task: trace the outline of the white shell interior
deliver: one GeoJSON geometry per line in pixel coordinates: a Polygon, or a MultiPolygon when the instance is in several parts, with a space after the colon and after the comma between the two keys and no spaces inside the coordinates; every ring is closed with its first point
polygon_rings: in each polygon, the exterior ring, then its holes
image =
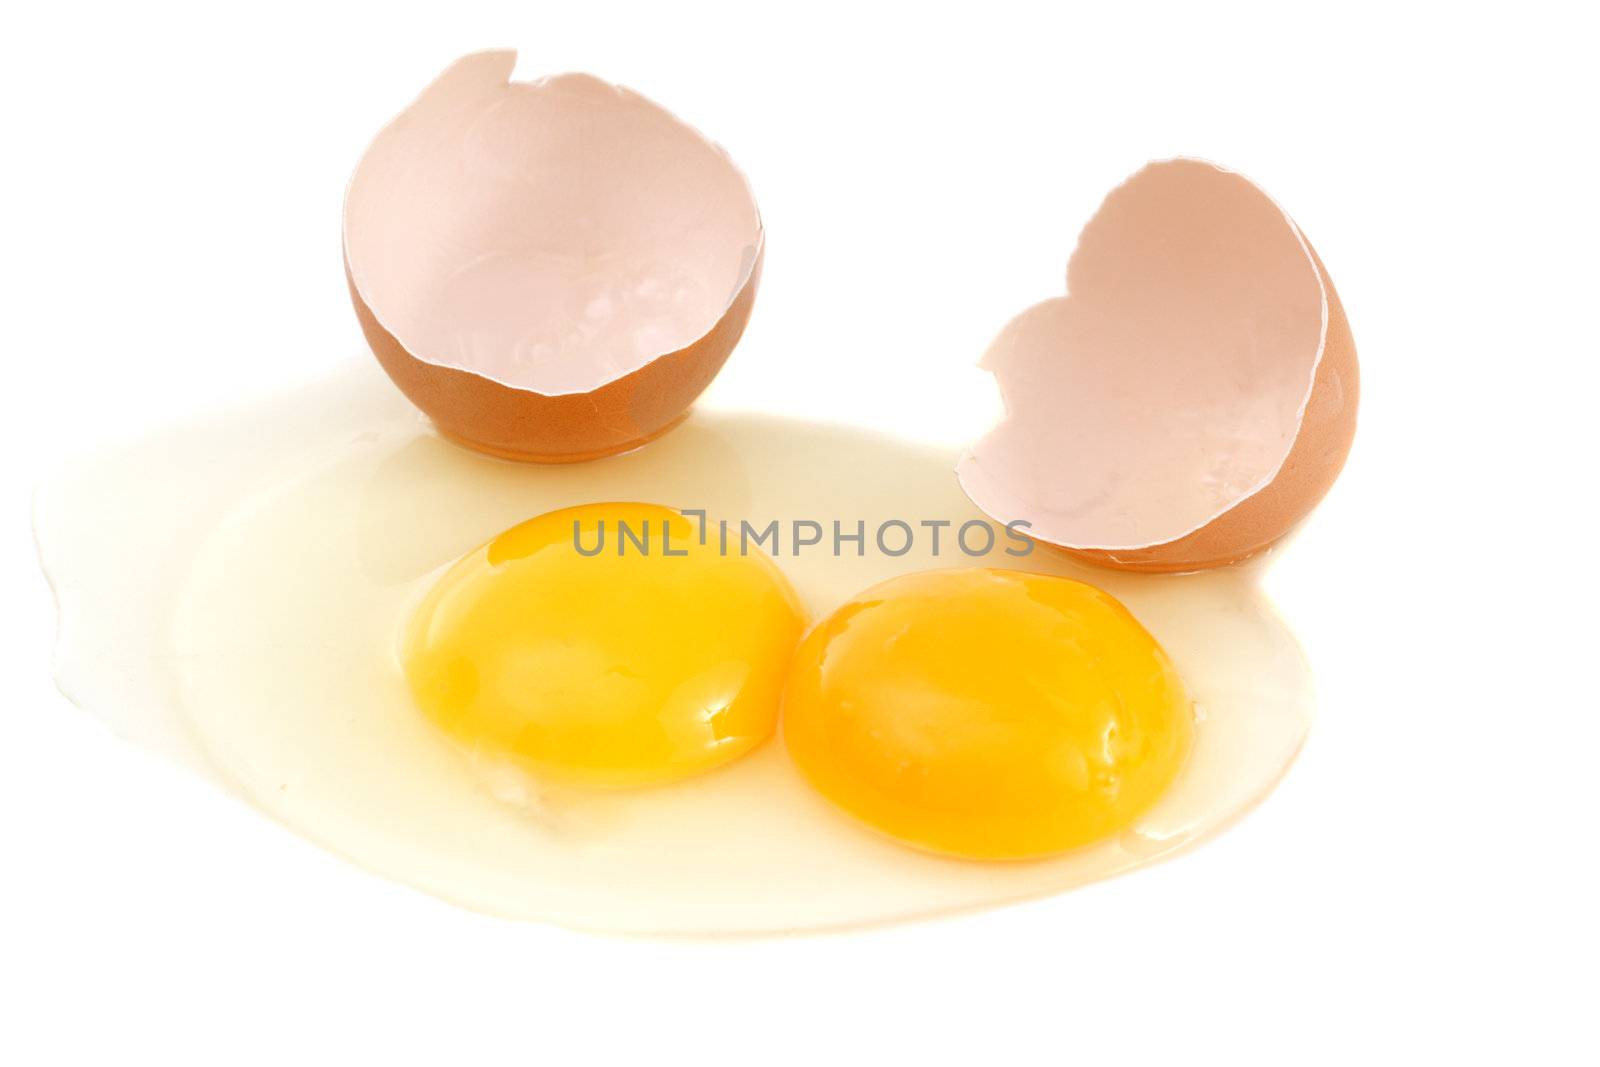
{"type": "Polygon", "coordinates": [[[759,215],[746,180],[718,146],[640,95],[581,73],[510,83],[515,53],[486,51],[459,60],[377,137],[359,164],[347,192],[344,227],[346,255],[356,289],[379,322],[417,359],[469,371],[516,388],[551,395],[588,392],[700,339],[720,320],[749,278],[763,238],[759,215]]]}
{"type": "Polygon", "coordinates": [[[1002,522],[1028,519],[1032,534],[1052,543],[1076,548],[1129,549],[1173,542],[1203,526],[1272,482],[1293,446],[1322,352],[1328,306],[1322,278],[1297,227],[1265,193],[1237,173],[1198,160],[1178,159],[1149,165],[1111,193],[1082,233],[1068,269],[1068,295],[1035,305],[1008,324],[982,360],[1000,387],[1007,415],[957,466],[962,487],[983,511],[1002,522]]]}

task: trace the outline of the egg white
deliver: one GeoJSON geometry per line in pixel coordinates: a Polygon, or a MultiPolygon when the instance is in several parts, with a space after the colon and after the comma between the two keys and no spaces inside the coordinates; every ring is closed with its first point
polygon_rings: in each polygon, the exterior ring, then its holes
{"type": "Polygon", "coordinates": [[[564,467],[526,466],[480,456],[441,440],[365,362],[299,393],[94,459],[41,490],[36,514],[41,553],[63,616],[56,669],[64,692],[123,732],[188,763],[302,834],[375,872],[487,913],[605,931],[668,934],[742,934],[844,927],[943,913],[1054,893],[1164,858],[1222,828],[1270,791],[1298,751],[1311,719],[1310,675],[1295,640],[1243,570],[1179,577],[1129,575],[1080,567],[1042,549],[1017,559],[1003,534],[981,560],[951,550],[953,530],[979,516],[951,476],[956,455],[852,429],[749,414],[701,412],[659,441],[628,455],[564,467]],[[1178,782],[1128,833],[1051,861],[975,864],[918,853],[857,824],[811,791],[795,773],[778,738],[728,768],[674,786],[609,794],[548,787],[447,742],[413,708],[396,660],[396,639],[412,605],[446,565],[508,526],[553,508],[601,500],[645,500],[763,526],[778,519],[783,542],[778,560],[816,620],[858,591],[894,575],[930,567],[988,565],[1069,575],[1119,596],[1171,654],[1197,702],[1196,746],[1178,782]],[[918,531],[912,551],[894,558],[875,548],[873,530],[896,518],[918,531]],[[832,520],[867,527],[864,552],[831,553],[832,520]],[[822,522],[824,543],[792,552],[793,521],[822,522]],[[949,520],[936,558],[921,520],[949,520]]]}

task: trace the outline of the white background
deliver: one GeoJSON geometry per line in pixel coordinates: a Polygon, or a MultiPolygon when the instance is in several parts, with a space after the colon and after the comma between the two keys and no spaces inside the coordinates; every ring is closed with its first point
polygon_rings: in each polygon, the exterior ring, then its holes
{"type": "Polygon", "coordinates": [[[1349,6],[907,6],[522,3],[494,11],[454,2],[414,16],[395,5],[34,5],[8,11],[0,36],[5,404],[0,539],[6,689],[0,719],[0,1060],[15,1064],[124,1062],[135,1050],[167,1063],[548,1063],[694,1061],[1218,1062],[1595,1062],[1597,730],[1594,534],[1597,243],[1594,31],[1537,4],[1502,5],[1498,13],[1349,6]],[[1200,154],[1250,174],[1297,217],[1339,285],[1362,354],[1362,428],[1344,480],[1270,573],[1269,586],[1306,646],[1319,679],[1320,715],[1303,759],[1262,808],[1221,839],[1178,861],[1046,902],[931,924],[809,939],[701,944],[607,939],[481,918],[360,873],[106,731],[55,693],[48,670],[53,609],[28,534],[29,490],[63,454],[303,379],[364,350],[344,292],[337,235],[342,185],[369,136],[457,54],[497,44],[521,49],[520,76],[583,68],[640,89],[724,143],[752,179],[768,228],[768,267],[749,332],[707,402],[835,417],[944,442],[971,438],[996,412],[992,385],[970,366],[1012,313],[1059,291],[1075,233],[1107,190],[1151,157],[1200,154]]]}

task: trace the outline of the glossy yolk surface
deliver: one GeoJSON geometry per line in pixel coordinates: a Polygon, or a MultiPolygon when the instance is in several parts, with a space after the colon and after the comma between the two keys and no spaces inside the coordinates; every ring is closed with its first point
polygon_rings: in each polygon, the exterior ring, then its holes
{"type": "Polygon", "coordinates": [[[869,825],[909,844],[945,854],[988,860],[1049,856],[1120,832],[1152,804],[1178,773],[1192,741],[1192,705],[1166,653],[1117,600],[1094,587],[1062,578],[987,568],[915,573],[882,583],[847,603],[810,633],[797,652],[785,691],[784,728],[787,745],[799,768],[822,794],[869,825]]]}
{"type": "Polygon", "coordinates": [[[670,509],[644,504],[595,504],[551,512],[510,529],[457,562],[428,594],[412,621],[402,652],[404,670],[418,705],[447,733],[479,756],[506,758],[540,776],[603,786],[646,785],[698,774],[741,756],[774,732],[784,671],[804,625],[797,598],[769,557],[718,554],[715,542],[700,545],[697,526],[670,509]]]}

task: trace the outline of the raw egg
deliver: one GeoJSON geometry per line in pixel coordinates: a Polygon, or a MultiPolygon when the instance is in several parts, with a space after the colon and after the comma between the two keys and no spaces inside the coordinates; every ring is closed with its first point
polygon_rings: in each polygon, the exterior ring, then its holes
{"type": "Polygon", "coordinates": [[[774,733],[781,683],[803,624],[798,600],[772,559],[763,554],[727,556],[696,536],[689,520],[667,508],[642,504],[590,504],[551,512],[506,530],[456,563],[433,587],[411,621],[401,657],[412,693],[421,710],[458,743],[521,766],[542,780],[625,786],[665,782],[707,771],[746,753],[774,733]]]}
{"type": "Polygon", "coordinates": [[[1168,857],[1226,826],[1269,791],[1298,751],[1310,718],[1309,673],[1293,637],[1240,568],[1177,578],[1095,570],[1038,547],[982,516],[949,475],[956,454],[842,427],[704,411],[647,448],[579,465],[514,464],[458,447],[434,433],[367,363],[312,387],[94,459],[41,488],[36,511],[41,556],[61,604],[58,681],[73,700],[313,840],[382,875],[494,915],[633,933],[736,934],[843,927],[923,916],[1050,894],[1168,857]],[[786,667],[804,617],[822,620],[786,667]],[[615,519],[631,528],[619,555],[615,519]]]}
{"type": "Polygon", "coordinates": [[[798,766],[819,791],[866,823],[899,840],[945,854],[980,859],[1021,859],[1057,854],[1124,831],[1151,806],[1175,778],[1191,745],[1193,706],[1170,658],[1127,610],[1105,591],[1062,577],[993,569],[955,569],[906,574],[852,597],[808,636],[789,674],[784,709],[786,742],[798,766]]]}

